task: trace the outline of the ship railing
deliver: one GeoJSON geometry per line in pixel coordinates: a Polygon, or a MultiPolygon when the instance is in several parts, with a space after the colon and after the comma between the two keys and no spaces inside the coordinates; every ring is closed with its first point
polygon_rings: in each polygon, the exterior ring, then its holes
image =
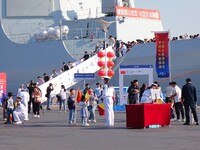
{"type": "Polygon", "coordinates": [[[102,38],[104,37],[104,33],[102,32],[100,28],[79,28],[77,29],[70,29],[69,33],[67,35],[67,39],[79,39],[88,38],[97,39],[102,38]]]}
{"type": "Polygon", "coordinates": [[[90,9],[92,8],[84,9],[82,8],[75,10],[76,13],[79,18],[76,19],[85,18],[97,18],[102,17],[108,14],[111,16],[114,16],[116,11],[114,6],[112,7],[102,7],[104,8],[100,7],[96,7],[96,9],[90,9]],[[106,14],[102,13],[102,9],[103,10],[107,13],[106,14]]]}

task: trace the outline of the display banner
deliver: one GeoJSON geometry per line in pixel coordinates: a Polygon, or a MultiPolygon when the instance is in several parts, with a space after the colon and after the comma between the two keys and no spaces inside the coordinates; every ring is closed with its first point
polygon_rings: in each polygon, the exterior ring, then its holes
{"type": "Polygon", "coordinates": [[[160,20],[160,14],[159,10],[155,10],[143,9],[134,8],[124,7],[116,6],[116,16],[128,17],[139,18],[151,19],[156,20],[160,20]]]}
{"type": "Polygon", "coordinates": [[[6,84],[6,73],[0,73],[0,104],[2,102],[6,95],[6,87],[7,89],[6,84]]]}
{"type": "Polygon", "coordinates": [[[167,32],[163,33],[155,33],[156,45],[156,71],[158,75],[158,78],[168,78],[170,73],[169,72],[169,39],[168,37],[169,33],[167,32]]]}

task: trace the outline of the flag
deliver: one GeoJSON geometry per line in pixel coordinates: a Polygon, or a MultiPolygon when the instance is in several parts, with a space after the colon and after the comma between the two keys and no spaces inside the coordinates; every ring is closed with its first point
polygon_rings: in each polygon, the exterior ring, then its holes
{"type": "Polygon", "coordinates": [[[89,97],[88,90],[85,95],[85,98],[86,102],[89,101],[89,97]]]}
{"type": "Polygon", "coordinates": [[[79,87],[78,88],[76,98],[77,103],[79,103],[81,100],[82,94],[79,87]]]}
{"type": "Polygon", "coordinates": [[[169,37],[168,39],[169,32],[166,32],[162,33],[155,33],[156,45],[156,71],[158,75],[158,78],[168,78],[170,73],[169,72],[169,37]]]}
{"type": "Polygon", "coordinates": [[[99,113],[100,116],[104,116],[105,114],[105,110],[103,102],[102,104],[98,104],[98,106],[97,104],[99,113]]]}

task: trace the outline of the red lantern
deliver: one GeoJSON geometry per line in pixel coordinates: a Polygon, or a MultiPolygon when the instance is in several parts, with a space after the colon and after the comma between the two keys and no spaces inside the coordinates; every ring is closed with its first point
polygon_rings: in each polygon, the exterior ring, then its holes
{"type": "Polygon", "coordinates": [[[99,61],[98,64],[99,67],[101,68],[105,66],[105,62],[103,61],[99,61]]]}
{"type": "Polygon", "coordinates": [[[106,74],[104,70],[100,70],[99,69],[98,74],[100,77],[105,76],[105,74],[106,74]]]}
{"type": "Polygon", "coordinates": [[[100,59],[105,56],[105,53],[103,51],[99,51],[97,54],[97,55],[100,59]]]}
{"type": "Polygon", "coordinates": [[[107,63],[107,67],[110,69],[114,66],[114,62],[112,61],[108,61],[107,63]]]}
{"type": "Polygon", "coordinates": [[[107,53],[107,57],[110,59],[112,59],[114,56],[114,52],[111,52],[111,51],[107,53]]]}
{"type": "Polygon", "coordinates": [[[110,77],[114,76],[114,71],[112,70],[108,70],[107,75],[110,77]]]}

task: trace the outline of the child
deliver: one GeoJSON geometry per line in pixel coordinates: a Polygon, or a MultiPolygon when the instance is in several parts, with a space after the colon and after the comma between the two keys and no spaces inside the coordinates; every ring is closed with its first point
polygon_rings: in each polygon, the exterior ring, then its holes
{"type": "Polygon", "coordinates": [[[75,96],[75,90],[74,89],[70,89],[70,95],[67,102],[68,103],[69,115],[69,124],[73,124],[76,125],[76,111],[75,96]]]}
{"type": "Polygon", "coordinates": [[[6,124],[11,124],[10,117],[11,114],[12,116],[12,123],[14,123],[13,111],[14,109],[14,102],[12,96],[12,92],[8,92],[7,108],[7,120],[6,124]]]}
{"type": "Polygon", "coordinates": [[[87,106],[89,105],[88,102],[89,101],[86,101],[84,94],[81,98],[81,102],[79,104],[81,108],[80,112],[81,120],[82,125],[80,126],[89,126],[89,124],[87,122],[88,113],[87,106]]]}
{"type": "Polygon", "coordinates": [[[96,123],[95,111],[97,107],[97,98],[94,94],[93,90],[91,89],[88,90],[89,98],[89,104],[88,109],[90,113],[88,122],[92,122],[91,121],[95,123],[96,123]]]}

